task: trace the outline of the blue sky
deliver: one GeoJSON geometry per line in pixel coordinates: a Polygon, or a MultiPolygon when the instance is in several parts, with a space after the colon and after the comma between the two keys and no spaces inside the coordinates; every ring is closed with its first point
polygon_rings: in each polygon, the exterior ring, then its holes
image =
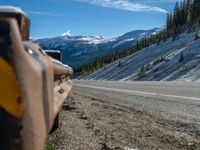
{"type": "Polygon", "coordinates": [[[164,25],[166,18],[166,13],[173,10],[176,0],[0,0],[0,6],[4,5],[15,6],[21,7],[28,15],[31,19],[31,37],[50,37],[60,35],[64,33],[74,35],[97,35],[109,38],[121,35],[126,32],[138,29],[150,29],[156,27],[160,27],[164,25]]]}

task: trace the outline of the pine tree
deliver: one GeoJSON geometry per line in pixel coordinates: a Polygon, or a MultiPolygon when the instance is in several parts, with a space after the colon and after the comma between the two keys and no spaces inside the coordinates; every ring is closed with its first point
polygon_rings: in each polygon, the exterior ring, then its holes
{"type": "Polygon", "coordinates": [[[199,36],[198,29],[196,29],[195,37],[194,40],[200,39],[199,38],[199,36]]]}
{"type": "Polygon", "coordinates": [[[186,8],[184,9],[186,9],[185,14],[186,12],[186,23],[189,28],[190,23],[191,25],[191,21],[192,7],[192,0],[187,0],[186,4],[186,8]]]}
{"type": "Polygon", "coordinates": [[[184,60],[184,54],[182,50],[180,54],[179,62],[183,62],[184,60]]]}
{"type": "Polygon", "coordinates": [[[121,67],[121,61],[118,62],[118,67],[121,67]]]}
{"type": "Polygon", "coordinates": [[[200,8],[200,0],[193,0],[192,11],[192,21],[194,22],[198,19],[200,18],[200,10],[199,12],[200,8]]]}
{"type": "Polygon", "coordinates": [[[145,75],[145,65],[142,65],[139,70],[138,75],[142,77],[143,76],[145,75]]]}

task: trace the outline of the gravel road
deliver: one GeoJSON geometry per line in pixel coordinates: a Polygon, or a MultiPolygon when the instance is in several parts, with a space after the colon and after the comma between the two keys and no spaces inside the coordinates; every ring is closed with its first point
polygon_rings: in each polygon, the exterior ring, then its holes
{"type": "Polygon", "coordinates": [[[99,90],[91,88],[82,87],[75,85],[69,98],[65,103],[60,113],[60,127],[49,137],[49,141],[55,144],[55,149],[64,150],[136,150],[134,149],[143,150],[183,150],[181,149],[190,150],[200,150],[200,101],[191,101],[158,97],[150,97],[128,93],[113,92],[105,90],[99,90]]]}

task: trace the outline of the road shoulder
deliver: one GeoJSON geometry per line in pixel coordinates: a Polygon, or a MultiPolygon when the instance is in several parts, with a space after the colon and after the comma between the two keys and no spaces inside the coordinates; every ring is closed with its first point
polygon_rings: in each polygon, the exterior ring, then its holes
{"type": "Polygon", "coordinates": [[[171,120],[164,118],[158,114],[156,115],[136,107],[129,107],[114,103],[111,101],[98,97],[85,95],[84,91],[80,88],[76,87],[67,102],[66,101],[60,114],[60,128],[51,135],[49,139],[55,143],[57,149],[76,150],[80,149],[83,150],[91,149],[104,150],[119,150],[127,148],[138,149],[200,149],[200,128],[198,124],[189,123],[179,121],[171,120]]]}

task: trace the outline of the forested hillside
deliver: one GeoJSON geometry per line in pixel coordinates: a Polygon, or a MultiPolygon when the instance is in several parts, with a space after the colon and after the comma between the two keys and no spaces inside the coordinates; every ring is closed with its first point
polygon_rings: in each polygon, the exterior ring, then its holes
{"type": "MultiPolygon", "coordinates": [[[[103,67],[107,64],[111,63],[119,59],[132,54],[154,44],[160,45],[160,44],[165,42],[170,38],[172,38],[172,42],[178,39],[181,33],[188,32],[186,33],[195,32],[195,40],[199,38],[199,34],[198,34],[200,22],[200,0],[183,0],[185,1],[177,2],[176,4],[173,12],[167,14],[166,23],[165,27],[160,31],[155,33],[155,34],[148,36],[146,36],[137,41],[136,45],[131,48],[123,50],[124,51],[116,52],[112,53],[112,54],[101,57],[96,58],[96,60],[88,63],[75,70],[77,76],[78,75],[87,75],[103,67]]],[[[118,64],[120,67],[121,65],[120,60],[118,64]]]]}

